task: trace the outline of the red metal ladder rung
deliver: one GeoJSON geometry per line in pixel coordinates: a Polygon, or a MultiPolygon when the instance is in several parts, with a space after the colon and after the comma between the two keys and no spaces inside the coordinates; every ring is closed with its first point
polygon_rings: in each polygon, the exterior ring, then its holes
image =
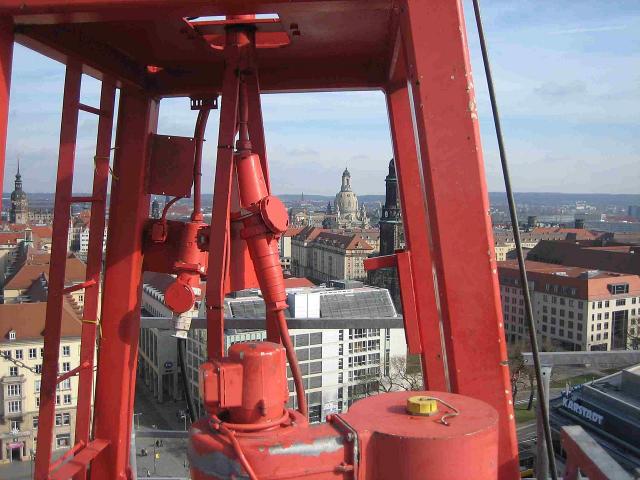
{"type": "Polygon", "coordinates": [[[80,365],[58,377],[57,376],[56,383],[58,384],[71,377],[76,375],[81,370],[87,368],[88,368],[92,365],[88,362],[85,362],[80,365]]]}
{"type": "MultiPolygon", "coordinates": [[[[108,440],[99,439],[95,439],[84,448],[80,449],[74,456],[54,472],[50,473],[48,480],[68,480],[81,471],[86,470],[90,462],[96,458],[109,444],[108,440]]],[[[51,465],[55,469],[55,463],[51,465]]]]}
{"type": "Polygon", "coordinates": [[[110,112],[106,112],[98,108],[94,107],[81,103],[79,103],[78,106],[79,110],[94,114],[98,116],[110,117],[111,113],[110,112]]]}
{"type": "Polygon", "coordinates": [[[90,280],[84,282],[67,287],[62,290],[62,294],[64,295],[86,288],[91,287],[96,285],[96,281],[94,280],[90,280]]]}

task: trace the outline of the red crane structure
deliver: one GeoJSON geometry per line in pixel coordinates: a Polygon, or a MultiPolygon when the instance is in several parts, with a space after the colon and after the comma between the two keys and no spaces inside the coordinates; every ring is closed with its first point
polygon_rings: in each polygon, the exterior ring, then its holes
{"type": "Polygon", "coordinates": [[[136,476],[128,466],[140,324],[140,280],[144,270],[177,274],[175,284],[167,291],[166,302],[178,317],[192,306],[202,280],[206,279],[208,359],[200,368],[200,391],[207,415],[192,425],[188,454],[193,478],[310,479],[518,479],[518,450],[488,200],[462,0],[3,0],[0,4],[0,164],[4,165],[13,43],[17,42],[66,65],[58,165],[35,479],[125,480],[136,476]],[[261,93],[380,89],[386,97],[400,192],[407,248],[392,255],[368,260],[366,268],[396,267],[400,281],[408,351],[420,355],[426,391],[382,394],[359,401],[345,414],[334,414],[325,425],[307,424],[306,397],[283,312],[286,300],[276,241],[287,227],[286,209],[271,192],[260,100],[261,93]],[[64,278],[70,208],[73,202],[91,202],[91,229],[86,283],[72,287],[86,289],[80,365],[62,376],[57,371],[64,278]],[[267,341],[224,347],[224,296],[228,292],[259,285],[266,303],[267,341]],[[72,185],[79,110],[99,115],[93,191],[89,197],[73,197],[72,185]],[[79,377],[77,422],[74,446],[53,464],[51,452],[57,384],[75,374],[79,377]],[[212,224],[204,224],[200,210],[202,140],[207,116],[220,103],[212,224]],[[194,138],[156,135],[158,108],[163,97],[188,97],[199,113],[194,138]],[[150,194],[189,197],[193,187],[194,209],[190,222],[149,219],[150,194]],[[83,73],[103,82],[99,107],[80,103],[80,86],[83,73]],[[106,257],[103,270],[102,247],[111,152],[113,161],[106,257]],[[294,373],[298,410],[287,410],[286,360],[294,373]],[[111,140],[116,90],[120,91],[114,148],[111,140]],[[98,321],[98,291],[103,303],[98,321]]]}

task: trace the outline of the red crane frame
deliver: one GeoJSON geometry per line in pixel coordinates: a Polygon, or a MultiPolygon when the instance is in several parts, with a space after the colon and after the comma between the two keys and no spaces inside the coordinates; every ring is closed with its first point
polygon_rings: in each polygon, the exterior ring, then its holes
{"type": "MultiPolygon", "coordinates": [[[[269,0],[215,1],[187,0],[4,0],[0,6],[0,172],[4,166],[13,42],[19,42],[67,65],[62,118],[47,321],[36,478],[83,478],[90,464],[92,479],[127,479],[140,320],[140,289],[143,260],[143,235],[148,213],[147,168],[151,135],[156,129],[161,97],[220,93],[223,58],[213,50],[187,17],[258,13],[276,13],[292,45],[259,56],[261,91],[287,91],[381,89],[386,95],[401,196],[407,246],[405,255],[396,259],[405,296],[416,307],[405,313],[418,337],[410,337],[411,350],[421,353],[426,388],[451,391],[486,401],[498,411],[500,420],[499,459],[501,479],[518,476],[517,444],[488,199],[461,0],[269,0]],[[69,206],[74,200],[71,193],[78,109],[101,114],[91,215],[103,216],[114,87],[121,88],[109,214],[110,218],[104,276],[100,347],[92,432],[89,428],[93,351],[96,333],[95,302],[87,303],[84,326],[76,443],[63,466],[50,472],[50,446],[52,436],[60,325],[69,206]],[[100,108],[81,106],[78,97],[82,72],[104,81],[100,108]],[[321,21],[324,35],[313,34],[321,21]],[[125,52],[122,40],[131,45],[125,52]]],[[[95,255],[89,258],[86,288],[98,292],[99,270],[95,255]]],[[[91,221],[91,248],[102,242],[103,221],[91,221]]],[[[225,182],[216,178],[216,190],[225,182]]]]}

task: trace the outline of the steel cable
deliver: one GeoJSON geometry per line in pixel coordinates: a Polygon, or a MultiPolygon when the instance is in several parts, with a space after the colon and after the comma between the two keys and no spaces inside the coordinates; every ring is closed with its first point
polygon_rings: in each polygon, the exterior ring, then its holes
{"type": "MultiPolygon", "coordinates": [[[[525,262],[523,254],[516,209],[503,139],[492,75],[488,55],[480,11],[479,0],[473,0],[474,11],[486,77],[496,133],[508,204],[515,244],[524,299],[524,303],[536,378],[538,399],[541,413],[550,472],[552,479],[557,480],[557,475],[549,417],[548,406],[543,384],[537,336],[536,322],[533,313],[525,262]]],[[[537,477],[546,478],[546,472],[537,472],[537,477]]]]}

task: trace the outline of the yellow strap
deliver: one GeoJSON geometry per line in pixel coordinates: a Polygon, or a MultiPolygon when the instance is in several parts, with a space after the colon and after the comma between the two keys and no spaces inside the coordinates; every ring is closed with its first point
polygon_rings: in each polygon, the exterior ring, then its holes
{"type": "Polygon", "coordinates": [[[99,330],[100,338],[102,338],[102,330],[101,323],[97,320],[88,320],[83,319],[82,322],[83,323],[92,324],[97,326],[99,330]]]}

